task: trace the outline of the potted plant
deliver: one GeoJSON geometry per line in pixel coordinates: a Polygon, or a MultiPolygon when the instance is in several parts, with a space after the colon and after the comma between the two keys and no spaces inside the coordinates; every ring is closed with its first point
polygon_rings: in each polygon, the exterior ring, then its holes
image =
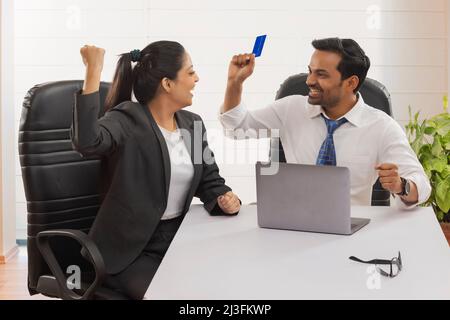
{"type": "Polygon", "coordinates": [[[412,116],[411,109],[409,106],[409,122],[406,126],[406,132],[412,148],[417,155],[430,181],[432,189],[431,196],[423,206],[432,206],[444,233],[450,245],[450,115],[448,112],[448,99],[446,95],[443,100],[444,102],[444,113],[440,114],[429,119],[419,120],[419,112],[412,116]]]}

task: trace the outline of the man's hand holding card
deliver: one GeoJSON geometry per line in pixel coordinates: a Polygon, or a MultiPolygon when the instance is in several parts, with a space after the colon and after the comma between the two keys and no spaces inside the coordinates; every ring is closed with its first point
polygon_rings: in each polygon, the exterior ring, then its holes
{"type": "Polygon", "coordinates": [[[240,54],[233,56],[229,66],[228,75],[228,81],[233,83],[242,84],[253,72],[255,65],[255,58],[261,56],[264,45],[266,39],[266,35],[262,35],[257,37],[254,45],[252,54],[240,54]]]}

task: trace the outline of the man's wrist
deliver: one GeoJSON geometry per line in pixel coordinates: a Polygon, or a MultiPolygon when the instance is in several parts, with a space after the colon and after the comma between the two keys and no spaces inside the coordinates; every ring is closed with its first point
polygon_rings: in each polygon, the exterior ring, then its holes
{"type": "Polygon", "coordinates": [[[418,204],[419,200],[418,192],[416,184],[412,181],[408,179],[407,181],[407,185],[405,185],[408,190],[407,195],[399,195],[399,197],[402,201],[404,203],[408,206],[412,206],[418,204]]]}
{"type": "Polygon", "coordinates": [[[402,177],[401,178],[401,190],[395,194],[402,197],[406,197],[405,198],[409,195],[411,190],[410,186],[410,182],[406,179],[402,177]]]}

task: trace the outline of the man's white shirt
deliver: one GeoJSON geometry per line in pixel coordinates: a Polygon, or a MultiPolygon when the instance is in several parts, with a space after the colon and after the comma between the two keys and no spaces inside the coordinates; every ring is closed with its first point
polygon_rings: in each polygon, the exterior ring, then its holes
{"type": "MultiPolygon", "coordinates": [[[[348,167],[351,174],[351,197],[352,205],[371,205],[372,187],[378,177],[375,165],[383,163],[395,163],[398,167],[400,176],[413,181],[417,186],[419,197],[418,204],[425,202],[431,193],[431,188],[428,178],[410,145],[404,132],[398,123],[385,113],[367,105],[360,95],[357,103],[344,117],[349,121],[338,128],[333,134],[337,166],[348,167]]],[[[248,133],[253,132],[253,137],[257,136],[260,129],[272,130],[278,130],[285,154],[287,163],[315,164],[321,146],[327,135],[327,128],[324,120],[320,115],[326,116],[321,106],[310,105],[307,96],[293,95],[273,102],[266,107],[249,111],[243,103],[229,111],[220,115],[219,119],[226,131],[227,136],[237,138],[243,137],[237,133],[241,129],[248,133]]],[[[395,204],[404,208],[409,208],[399,197],[395,197],[395,204]]]]}

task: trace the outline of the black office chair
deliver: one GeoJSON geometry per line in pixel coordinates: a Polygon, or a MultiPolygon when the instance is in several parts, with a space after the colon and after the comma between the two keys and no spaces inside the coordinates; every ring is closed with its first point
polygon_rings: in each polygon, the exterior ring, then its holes
{"type": "MultiPolygon", "coordinates": [[[[72,147],[69,133],[72,120],[72,111],[74,100],[74,93],[82,88],[82,81],[62,81],[38,85],[29,90],[23,104],[19,133],[19,152],[28,213],[27,242],[28,260],[28,288],[31,295],[40,293],[47,296],[65,299],[126,299],[128,298],[101,286],[105,273],[104,261],[95,244],[88,238],[87,234],[95,218],[101,201],[100,189],[101,162],[99,158],[82,158],[72,147]],[[77,285],[77,271],[70,266],[77,266],[81,272],[81,288],[70,290],[67,284],[67,278],[73,277],[73,285],[77,285]],[[82,247],[86,249],[90,258],[89,262],[79,254],[82,247]]],[[[100,90],[102,106],[109,88],[109,83],[102,83],[100,90]]]]}
{"type": "MultiPolygon", "coordinates": [[[[383,111],[392,117],[391,99],[389,93],[384,85],[373,79],[367,78],[359,90],[366,104],[383,111]]],[[[307,73],[301,73],[290,77],[283,82],[276,94],[276,100],[292,95],[308,95],[309,89],[306,83],[307,73]]],[[[382,187],[378,179],[373,187],[371,205],[374,206],[390,206],[390,193],[382,187]]],[[[279,138],[272,138],[271,143],[270,154],[278,153],[279,158],[279,162],[286,162],[286,160],[282,144],[279,138]]]]}

